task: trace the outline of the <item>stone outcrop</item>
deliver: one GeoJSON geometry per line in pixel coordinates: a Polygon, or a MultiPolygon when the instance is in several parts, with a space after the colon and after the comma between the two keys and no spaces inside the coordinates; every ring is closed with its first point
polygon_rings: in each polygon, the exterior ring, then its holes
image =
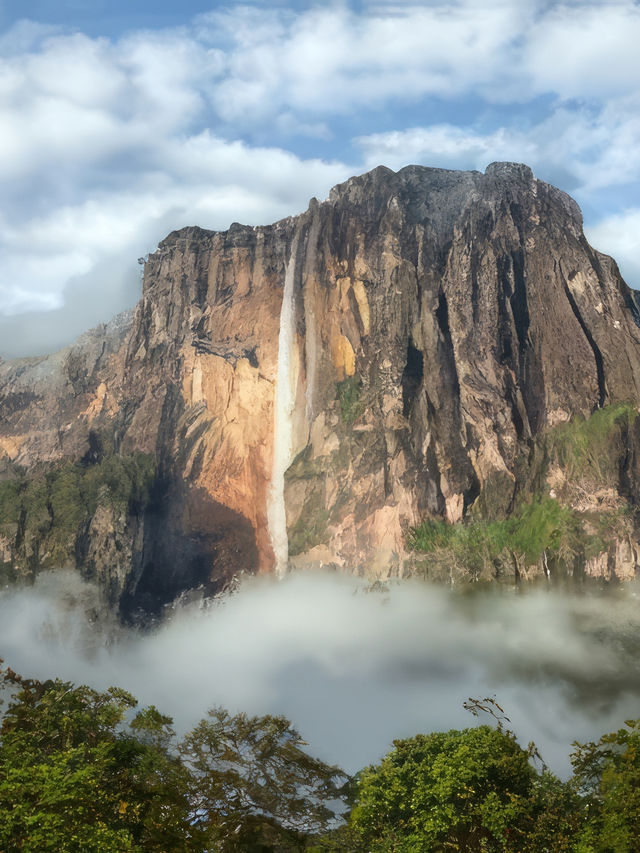
{"type": "MultiPolygon", "coordinates": [[[[149,607],[199,583],[216,590],[239,571],[271,571],[284,526],[293,566],[330,565],[375,576],[404,572],[407,559],[405,530],[429,515],[458,522],[472,506],[488,515],[505,515],[531,480],[532,447],[548,428],[613,402],[640,399],[640,312],[614,261],[591,248],[583,235],[580,209],[566,194],[534,178],[526,165],[496,163],[483,174],[410,166],[396,173],[381,167],[334,188],[327,202],[312,201],[307,212],[266,227],[233,226],[221,233],[190,227],[168,236],[146,262],[142,298],[134,314],[95,331],[55,357],[0,363],[0,449],[7,472],[64,459],[91,461],[92,442],[107,442],[116,454],[150,454],[158,467],[153,501],[140,518],[107,519],[105,507],[90,522],[73,559],[102,579],[122,608],[149,607]]],[[[3,533],[2,553],[20,556],[3,533]]]]}

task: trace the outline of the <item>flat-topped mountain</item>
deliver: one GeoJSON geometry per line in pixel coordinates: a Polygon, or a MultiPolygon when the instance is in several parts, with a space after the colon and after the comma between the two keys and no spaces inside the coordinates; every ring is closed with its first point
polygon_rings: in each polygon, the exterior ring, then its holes
{"type": "MultiPolygon", "coordinates": [[[[378,577],[410,571],[414,563],[406,543],[407,530],[429,517],[457,523],[467,516],[506,518],[527,495],[558,494],[575,503],[578,488],[558,459],[544,458],[543,438],[564,423],[613,405],[640,399],[640,317],[634,293],[623,281],[613,260],[591,248],[583,235],[580,209],[565,193],[536,179],[527,166],[496,162],[482,174],[411,166],[397,172],[381,167],[334,188],[326,202],[312,200],[307,212],[263,228],[233,225],[224,233],[189,227],[169,235],[146,261],[142,299],[132,315],[95,330],[55,356],[0,363],[0,553],[7,577],[18,577],[46,566],[69,564],[99,578],[122,609],[151,608],[200,583],[215,591],[240,571],[284,571],[287,566],[329,565],[378,577]]],[[[613,508],[635,502],[635,430],[632,417],[610,477],[601,484],[613,508]]],[[[618,540],[606,543],[602,572],[633,573],[636,553],[632,536],[622,550],[618,540]]],[[[604,498],[593,489],[582,509],[595,511],[604,498]]]]}

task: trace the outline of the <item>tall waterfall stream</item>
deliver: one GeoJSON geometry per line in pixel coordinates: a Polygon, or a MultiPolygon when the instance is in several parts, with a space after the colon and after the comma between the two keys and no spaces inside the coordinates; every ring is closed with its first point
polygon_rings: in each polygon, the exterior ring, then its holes
{"type": "Polygon", "coordinates": [[[282,577],[287,570],[288,558],[288,542],[284,493],[284,483],[285,473],[292,460],[293,433],[292,420],[296,391],[292,365],[292,357],[295,340],[295,281],[299,232],[295,233],[292,244],[290,257],[286,269],[279,331],[277,372],[274,407],[274,433],[272,477],[268,501],[268,526],[275,558],[275,568],[277,576],[282,577]]]}

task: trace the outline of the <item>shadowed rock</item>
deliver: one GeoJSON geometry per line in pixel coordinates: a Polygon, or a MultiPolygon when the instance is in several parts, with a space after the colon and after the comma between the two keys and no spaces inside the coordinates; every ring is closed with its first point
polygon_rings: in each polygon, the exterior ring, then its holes
{"type": "MultiPolygon", "coordinates": [[[[146,262],[143,295],[132,319],[93,332],[65,351],[49,358],[0,363],[0,448],[6,469],[86,456],[91,433],[105,435],[116,453],[144,452],[155,457],[159,481],[170,485],[131,531],[131,568],[113,585],[112,599],[151,609],[196,582],[218,589],[236,570],[268,571],[274,563],[266,516],[273,457],[274,395],[284,278],[293,245],[295,317],[291,375],[294,398],[292,463],[285,477],[285,503],[293,565],[330,564],[375,576],[404,571],[406,528],[430,514],[454,522],[480,497],[490,514],[505,515],[529,476],[531,449],[547,428],[610,403],[640,398],[640,333],[636,297],[621,278],[614,261],[591,248],[584,237],[580,209],[568,195],[538,180],[525,165],[494,162],[483,174],[410,166],[396,173],[382,166],[335,187],[325,203],[313,200],[304,214],[260,229],[238,225],[219,233],[191,227],[170,234],[146,262]]],[[[22,556],[7,535],[3,554],[18,567],[22,556]]],[[[95,573],[108,572],[93,548],[95,573]]]]}

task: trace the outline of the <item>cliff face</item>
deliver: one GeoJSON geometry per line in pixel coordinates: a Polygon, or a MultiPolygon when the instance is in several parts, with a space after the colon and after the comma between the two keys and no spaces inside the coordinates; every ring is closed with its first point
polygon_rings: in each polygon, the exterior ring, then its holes
{"type": "MultiPolygon", "coordinates": [[[[74,560],[107,582],[122,607],[150,606],[200,582],[215,589],[238,572],[323,564],[379,576],[402,571],[407,565],[405,530],[429,515],[458,522],[467,509],[500,517],[531,484],[533,447],[551,427],[609,404],[640,397],[640,332],[636,302],[611,259],[593,250],[584,238],[578,206],[562,192],[535,179],[527,166],[493,163],[484,174],[409,167],[395,173],[382,167],[335,188],[326,202],[313,201],[305,214],[260,229],[234,225],[224,234],[188,228],[169,236],[145,264],[143,297],[132,319],[97,331],[56,357],[0,364],[0,446],[7,472],[67,459],[89,466],[106,452],[156,461],[148,502],[136,513],[130,501],[116,525],[101,500],[74,546],[74,560]]],[[[27,562],[19,534],[4,534],[5,562],[19,568],[27,562]]]]}

